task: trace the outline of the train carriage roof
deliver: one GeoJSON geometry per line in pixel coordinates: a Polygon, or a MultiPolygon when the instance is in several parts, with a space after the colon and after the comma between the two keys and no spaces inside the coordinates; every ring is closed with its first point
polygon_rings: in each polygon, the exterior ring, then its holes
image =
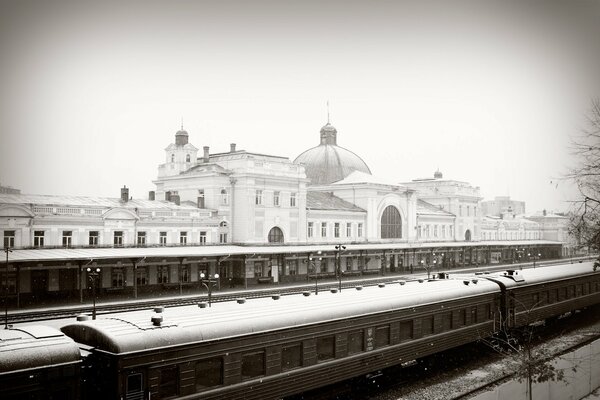
{"type": "Polygon", "coordinates": [[[534,268],[530,268],[523,270],[515,270],[511,273],[510,271],[488,275],[485,276],[502,282],[507,288],[517,287],[565,279],[594,274],[600,275],[600,271],[594,272],[592,262],[581,262],[583,263],[564,264],[534,268]]]}
{"type": "Polygon", "coordinates": [[[212,308],[201,308],[194,306],[172,307],[164,310],[162,323],[156,327],[151,321],[152,311],[138,311],[123,313],[118,317],[102,318],[74,323],[63,327],[62,331],[79,343],[113,353],[125,353],[196,342],[212,341],[243,336],[261,332],[282,330],[297,327],[415,307],[433,303],[447,301],[500,292],[498,284],[478,278],[469,280],[438,280],[421,282],[391,283],[383,287],[366,287],[361,290],[345,289],[340,293],[322,291],[317,295],[304,296],[300,294],[284,295],[277,301],[270,298],[250,299],[243,305],[235,302],[213,303],[212,308]]]}
{"type": "Polygon", "coordinates": [[[70,338],[66,336],[58,330],[53,328],[42,326],[29,326],[25,327],[0,330],[0,374],[22,370],[43,367],[72,362],[79,362],[81,355],[78,345],[70,338]]]}

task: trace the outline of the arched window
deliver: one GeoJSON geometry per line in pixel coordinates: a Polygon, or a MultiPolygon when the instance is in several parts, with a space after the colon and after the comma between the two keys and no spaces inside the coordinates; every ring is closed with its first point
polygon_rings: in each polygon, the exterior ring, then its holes
{"type": "Polygon", "coordinates": [[[388,206],[384,211],[381,218],[381,239],[392,238],[402,238],[402,222],[400,214],[397,208],[393,206],[388,206]]]}
{"type": "Polygon", "coordinates": [[[471,241],[471,232],[470,230],[466,230],[465,235],[465,241],[471,241]]]}
{"type": "Polygon", "coordinates": [[[226,228],[228,225],[226,221],[221,221],[223,222],[220,222],[219,226],[223,228],[226,228]]]}
{"type": "Polygon", "coordinates": [[[221,204],[224,205],[228,205],[228,194],[226,189],[222,189],[221,192],[221,204]]]}
{"type": "Polygon", "coordinates": [[[171,156],[171,162],[175,162],[175,156],[173,153],[171,156]]]}
{"type": "Polygon", "coordinates": [[[186,162],[190,162],[190,156],[188,153],[186,156],[186,162]]]}
{"type": "Polygon", "coordinates": [[[271,243],[282,243],[284,242],[284,238],[283,233],[280,228],[276,227],[274,227],[269,231],[268,238],[268,242],[271,243]]]}

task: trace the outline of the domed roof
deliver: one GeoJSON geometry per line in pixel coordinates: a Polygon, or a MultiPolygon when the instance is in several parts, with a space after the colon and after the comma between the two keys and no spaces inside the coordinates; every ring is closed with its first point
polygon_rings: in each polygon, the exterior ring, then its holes
{"type": "Polygon", "coordinates": [[[320,145],[305,151],[294,160],[294,163],[305,165],[306,176],[310,179],[312,185],[319,184],[327,184],[342,180],[354,171],[360,171],[368,174],[372,173],[364,161],[357,155],[351,151],[337,145],[336,140],[337,129],[328,123],[320,129],[321,141],[320,145]]]}

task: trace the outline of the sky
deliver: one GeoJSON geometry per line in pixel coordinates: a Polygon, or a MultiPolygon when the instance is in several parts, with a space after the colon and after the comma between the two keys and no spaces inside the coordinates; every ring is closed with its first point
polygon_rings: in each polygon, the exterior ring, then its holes
{"type": "Polygon", "coordinates": [[[176,131],[183,125],[195,147],[210,146],[211,152],[228,152],[230,143],[236,143],[238,149],[294,158],[319,143],[319,130],[327,121],[328,100],[331,123],[338,129],[338,145],[356,152],[379,178],[401,182],[432,176],[438,168],[445,177],[478,185],[485,201],[504,195],[526,202],[527,211],[551,210],[566,211],[578,193],[574,186],[561,178],[576,161],[569,151],[570,138],[582,132],[591,98],[600,96],[600,1],[592,1],[194,1],[172,1],[0,0],[0,184],[19,188],[23,193],[117,197],[125,184],[134,198],[146,198],[176,131]]]}

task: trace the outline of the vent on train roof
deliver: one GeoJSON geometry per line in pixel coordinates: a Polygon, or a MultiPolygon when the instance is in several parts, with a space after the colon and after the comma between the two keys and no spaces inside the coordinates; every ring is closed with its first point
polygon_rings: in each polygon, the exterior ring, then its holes
{"type": "Polygon", "coordinates": [[[151,321],[154,326],[161,326],[163,319],[162,315],[155,315],[151,317],[151,321]]]}

